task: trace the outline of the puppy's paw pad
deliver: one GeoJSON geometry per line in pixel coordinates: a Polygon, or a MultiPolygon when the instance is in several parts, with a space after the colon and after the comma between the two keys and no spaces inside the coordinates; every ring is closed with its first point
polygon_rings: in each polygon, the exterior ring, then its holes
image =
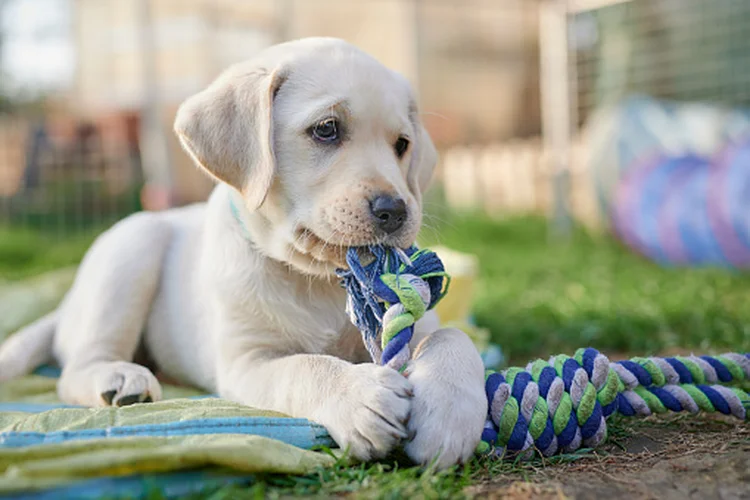
{"type": "Polygon", "coordinates": [[[103,401],[104,401],[106,405],[112,405],[113,400],[117,393],[117,391],[115,390],[110,390],[101,394],[101,397],[103,401]]]}
{"type": "Polygon", "coordinates": [[[115,404],[120,407],[125,406],[131,405],[137,403],[141,403],[152,402],[153,400],[148,393],[142,393],[140,394],[135,394],[123,396],[116,400],[115,404]]]}
{"type": "Polygon", "coordinates": [[[115,406],[120,407],[139,403],[152,402],[161,398],[161,388],[154,375],[145,367],[131,363],[118,362],[108,364],[98,368],[96,372],[97,379],[100,381],[98,394],[102,402],[107,406],[115,406]]]}

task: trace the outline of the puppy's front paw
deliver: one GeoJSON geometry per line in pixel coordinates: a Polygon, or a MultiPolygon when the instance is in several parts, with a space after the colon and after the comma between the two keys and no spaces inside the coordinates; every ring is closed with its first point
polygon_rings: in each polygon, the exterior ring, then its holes
{"type": "Polygon", "coordinates": [[[147,368],[134,363],[120,361],[114,362],[97,363],[86,368],[69,371],[63,371],[58,387],[59,396],[65,401],[92,407],[101,406],[126,406],[136,403],[157,401],[161,399],[161,387],[154,375],[147,368]]]}
{"type": "Polygon", "coordinates": [[[415,389],[408,429],[411,438],[404,450],[413,461],[425,465],[435,462],[435,466],[442,469],[468,460],[474,452],[480,440],[487,414],[487,400],[484,389],[484,369],[478,353],[468,337],[463,332],[453,329],[443,329],[434,333],[419,346],[405,372],[415,389]]]}
{"type": "Polygon", "coordinates": [[[421,371],[417,368],[408,376],[415,388],[415,395],[412,401],[411,417],[408,423],[408,431],[412,438],[405,446],[406,453],[415,462],[426,466],[434,460],[436,468],[443,469],[457,463],[466,462],[473,454],[480,440],[487,413],[487,400],[481,384],[471,383],[449,382],[422,377],[421,371]]]}
{"type": "Polygon", "coordinates": [[[333,438],[343,450],[348,448],[352,456],[363,461],[386,456],[399,442],[407,436],[406,425],[410,413],[413,390],[411,383],[403,376],[392,369],[371,364],[352,365],[345,373],[342,383],[340,396],[336,397],[317,414],[313,418],[325,426],[333,438]]]}

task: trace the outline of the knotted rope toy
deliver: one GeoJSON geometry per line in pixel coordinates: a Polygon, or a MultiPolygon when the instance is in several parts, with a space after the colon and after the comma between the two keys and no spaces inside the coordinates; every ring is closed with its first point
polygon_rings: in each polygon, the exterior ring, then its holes
{"type": "MultiPolygon", "coordinates": [[[[746,420],[750,411],[750,396],[738,384],[750,381],[750,353],[729,353],[718,356],[652,357],[613,362],[594,348],[578,349],[573,357],[558,354],[547,361],[535,360],[524,368],[514,367],[500,372],[486,371],[485,388],[489,405],[488,414],[478,452],[497,455],[539,452],[545,456],[599,446],[607,437],[606,419],[612,415],[641,416],[667,412],[716,412],[746,420]]],[[[411,357],[409,346],[415,323],[445,295],[450,279],[437,255],[431,251],[414,247],[404,250],[380,246],[352,248],[346,253],[349,269],[337,271],[348,293],[347,310],[351,320],[361,332],[366,346],[374,362],[402,372],[411,357]]]]}
{"type": "Polygon", "coordinates": [[[374,362],[402,371],[410,358],[409,343],[413,336],[414,324],[443,297],[447,290],[450,279],[437,255],[430,251],[414,247],[404,250],[376,246],[368,248],[373,259],[368,265],[362,265],[359,255],[367,253],[362,249],[352,248],[348,250],[346,258],[349,269],[338,272],[348,293],[347,310],[351,320],[362,333],[365,344],[374,362]]]}

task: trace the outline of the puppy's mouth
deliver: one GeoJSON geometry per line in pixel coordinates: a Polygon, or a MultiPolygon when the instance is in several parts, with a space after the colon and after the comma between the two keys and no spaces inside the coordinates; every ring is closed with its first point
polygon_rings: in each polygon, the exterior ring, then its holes
{"type": "Polygon", "coordinates": [[[339,268],[347,268],[346,255],[348,250],[352,247],[363,247],[381,244],[401,247],[400,242],[394,241],[389,241],[389,238],[368,238],[355,241],[354,239],[344,242],[341,241],[335,242],[323,238],[307,227],[301,226],[296,229],[293,246],[296,251],[310,257],[319,263],[332,264],[339,268]]]}
{"type": "Polygon", "coordinates": [[[323,263],[331,263],[339,267],[346,267],[346,254],[348,246],[323,239],[310,229],[302,226],[295,230],[293,246],[297,251],[308,256],[317,261],[323,263]]]}

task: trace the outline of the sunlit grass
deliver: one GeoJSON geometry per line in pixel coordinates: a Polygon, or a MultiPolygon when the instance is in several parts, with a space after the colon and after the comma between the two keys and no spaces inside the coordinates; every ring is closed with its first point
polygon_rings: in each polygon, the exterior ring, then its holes
{"type": "Polygon", "coordinates": [[[442,219],[435,231],[424,231],[422,244],[440,243],[455,249],[477,254],[480,266],[474,310],[477,323],[490,329],[494,340],[516,364],[532,357],[572,351],[577,347],[592,346],[607,352],[649,354],[668,349],[691,349],[710,351],[726,349],[750,350],[750,275],[719,269],[667,269],[659,267],[631,253],[607,236],[592,236],[578,229],[569,242],[549,242],[546,223],[542,218],[515,218],[499,222],[477,215],[451,215],[442,219]]]}
{"type": "Polygon", "coordinates": [[[88,231],[69,236],[63,236],[14,227],[0,227],[0,280],[16,280],[36,275],[48,271],[77,264],[97,235],[95,231],[88,231]]]}

